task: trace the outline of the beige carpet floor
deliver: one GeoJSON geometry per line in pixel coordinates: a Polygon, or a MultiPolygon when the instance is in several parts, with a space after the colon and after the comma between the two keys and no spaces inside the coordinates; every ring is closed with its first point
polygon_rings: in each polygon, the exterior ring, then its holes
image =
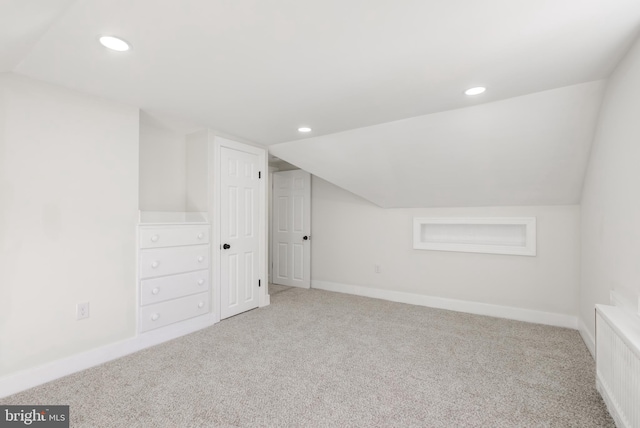
{"type": "Polygon", "coordinates": [[[230,318],[212,327],[4,399],[0,404],[70,404],[72,427],[182,427],[283,426],[306,427],[611,427],[615,426],[594,386],[594,362],[577,332],[572,330],[414,306],[329,292],[271,286],[272,306],[230,318]]]}

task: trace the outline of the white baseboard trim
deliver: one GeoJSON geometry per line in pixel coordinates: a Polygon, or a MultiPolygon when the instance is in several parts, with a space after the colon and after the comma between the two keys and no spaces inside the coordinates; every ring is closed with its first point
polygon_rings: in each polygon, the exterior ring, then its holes
{"type": "Polygon", "coordinates": [[[578,320],[579,327],[578,329],[582,338],[591,354],[595,360],[595,340],[593,336],[590,332],[583,320],[580,317],[578,320]]]}
{"type": "Polygon", "coordinates": [[[278,286],[283,286],[297,288],[308,289],[312,288],[312,286],[310,282],[309,286],[303,286],[295,284],[288,284],[274,283],[270,283],[270,284],[278,286]]]}
{"type": "Polygon", "coordinates": [[[578,318],[574,316],[540,311],[475,302],[429,296],[404,292],[373,288],[362,286],[344,284],[325,281],[312,280],[312,288],[386,300],[403,303],[475,314],[562,327],[574,329],[578,329],[578,318]]]}
{"type": "Polygon", "coordinates": [[[270,295],[268,294],[267,293],[264,299],[264,304],[260,306],[262,308],[270,305],[270,295]]]}
{"type": "Polygon", "coordinates": [[[0,378],[0,398],[8,396],[51,381],[110,361],[202,329],[210,326],[216,323],[215,316],[213,313],[205,315],[144,333],[139,334],[135,337],[111,344],[62,359],[0,378]]]}

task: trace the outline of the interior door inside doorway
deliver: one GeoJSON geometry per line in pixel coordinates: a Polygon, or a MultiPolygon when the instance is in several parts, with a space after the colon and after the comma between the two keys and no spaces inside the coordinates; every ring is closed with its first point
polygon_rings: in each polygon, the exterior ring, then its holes
{"type": "Polygon", "coordinates": [[[273,212],[272,235],[273,272],[272,281],[276,284],[306,288],[310,288],[310,263],[311,241],[310,229],[311,215],[310,211],[311,201],[311,177],[308,172],[300,170],[276,172],[273,175],[273,195],[272,206],[273,212]]]}
{"type": "Polygon", "coordinates": [[[259,261],[260,257],[259,220],[260,211],[259,206],[260,185],[259,178],[259,158],[257,154],[222,146],[220,150],[220,240],[221,244],[220,263],[220,309],[221,319],[227,318],[259,306],[259,261]]]}

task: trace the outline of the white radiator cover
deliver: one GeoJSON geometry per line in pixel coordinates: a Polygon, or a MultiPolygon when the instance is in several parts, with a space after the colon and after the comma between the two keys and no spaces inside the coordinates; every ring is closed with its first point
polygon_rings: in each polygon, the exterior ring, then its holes
{"type": "Polygon", "coordinates": [[[601,305],[596,305],[596,385],[618,427],[633,428],[640,428],[640,317],[620,307],[601,305]]]}

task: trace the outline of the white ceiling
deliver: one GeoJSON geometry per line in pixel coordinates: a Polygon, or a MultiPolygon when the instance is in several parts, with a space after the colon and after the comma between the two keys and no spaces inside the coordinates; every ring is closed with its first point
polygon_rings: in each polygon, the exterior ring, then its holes
{"type": "Polygon", "coordinates": [[[604,86],[604,81],[596,81],[486,104],[387,123],[309,139],[274,145],[269,148],[272,154],[385,208],[407,207],[541,205],[574,204],[579,202],[590,149],[604,86]]]}
{"type": "Polygon", "coordinates": [[[135,105],[156,114],[180,118],[264,145],[298,139],[297,127],[311,125],[315,136],[488,102],[607,77],[629,45],[640,23],[640,0],[304,0],[82,0],[71,3],[61,0],[2,0],[2,23],[21,30],[3,33],[1,64],[7,67],[17,63],[16,56],[24,56],[14,70],[21,74],[135,105]],[[125,53],[109,52],[97,43],[97,35],[115,34],[131,42],[134,50],[125,53]],[[490,88],[486,95],[473,99],[462,96],[463,89],[480,83],[490,88]],[[47,20],[54,23],[45,32],[47,20]]]}
{"type": "Polygon", "coordinates": [[[0,0],[0,71],[10,71],[133,105],[180,133],[207,126],[229,137],[271,146],[274,154],[385,207],[571,204],[578,203],[601,95],[602,85],[637,36],[640,25],[640,0],[631,0],[203,0],[0,0]],[[109,51],[97,43],[99,35],[116,35],[129,41],[134,49],[125,53],[109,51]],[[463,90],[476,85],[488,86],[488,92],[476,97],[463,96],[463,90]],[[296,128],[305,125],[314,129],[303,141],[296,128]]]}
{"type": "Polygon", "coordinates": [[[33,46],[42,36],[50,26],[75,0],[0,0],[0,72],[11,71],[30,51],[33,46]]]}

